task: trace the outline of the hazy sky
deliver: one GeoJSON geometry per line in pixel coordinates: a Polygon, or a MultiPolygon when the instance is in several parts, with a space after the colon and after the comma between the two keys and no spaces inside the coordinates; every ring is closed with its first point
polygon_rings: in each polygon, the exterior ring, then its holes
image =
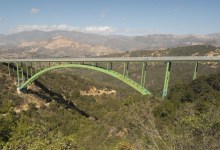
{"type": "Polygon", "coordinates": [[[220,32],[220,0],[0,0],[0,34],[6,34],[23,31],[34,30],[41,30],[45,31],[58,30],[73,30],[85,32],[104,34],[142,35],[148,34],[161,33],[184,34],[188,34],[192,33],[197,34],[204,34],[220,32]]]}

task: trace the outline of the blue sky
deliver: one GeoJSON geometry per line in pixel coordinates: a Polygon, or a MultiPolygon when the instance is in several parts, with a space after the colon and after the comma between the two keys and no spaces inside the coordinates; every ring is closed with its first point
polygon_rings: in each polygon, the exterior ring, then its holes
{"type": "Polygon", "coordinates": [[[152,34],[158,33],[159,34],[206,34],[220,32],[220,0],[0,0],[0,34],[9,34],[17,32],[33,30],[37,29],[38,30],[48,31],[55,30],[67,30],[69,31],[74,30],[84,32],[103,34],[141,35],[152,34]]]}

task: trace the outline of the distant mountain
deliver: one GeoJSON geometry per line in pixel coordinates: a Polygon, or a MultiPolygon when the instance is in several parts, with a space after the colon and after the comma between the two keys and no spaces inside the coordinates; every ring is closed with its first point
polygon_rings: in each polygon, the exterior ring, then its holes
{"type": "MultiPolygon", "coordinates": [[[[98,56],[104,54],[110,54],[114,52],[119,52],[139,50],[162,50],[167,48],[171,48],[183,46],[198,45],[207,45],[220,46],[220,33],[209,34],[205,35],[197,35],[193,34],[185,35],[160,34],[156,34],[143,36],[132,36],[110,35],[102,35],[85,33],[73,31],[54,31],[46,32],[36,30],[32,31],[23,32],[7,35],[0,35],[0,52],[5,51],[10,52],[8,51],[18,52],[25,51],[25,49],[29,49],[29,52],[32,48],[36,48],[40,51],[44,51],[44,56],[50,56],[52,50],[59,51],[59,53],[57,53],[52,57],[62,57],[66,56],[77,57],[98,56]],[[45,47],[52,42],[57,37],[61,37],[66,40],[67,46],[62,45],[60,48],[58,45],[52,48],[45,47]],[[35,43],[34,45],[24,46],[20,46],[29,43],[35,43]],[[68,46],[71,40],[73,42],[73,46],[68,46]],[[76,43],[81,46],[73,48],[76,43]],[[71,55],[71,53],[75,53],[75,55],[71,55]],[[43,42],[46,45],[42,45],[43,42]]],[[[64,40],[63,43],[60,44],[66,44],[64,40]]]]}
{"type": "Polygon", "coordinates": [[[16,44],[27,41],[34,41],[43,40],[51,38],[58,36],[60,36],[71,39],[77,42],[93,45],[103,45],[114,49],[123,50],[129,50],[146,49],[151,50],[153,49],[168,48],[180,46],[204,44],[208,44],[216,46],[220,46],[220,33],[217,33],[205,35],[196,35],[192,34],[186,35],[159,34],[148,35],[144,36],[128,36],[106,35],[102,35],[85,33],[73,31],[54,31],[46,32],[40,31],[34,30],[36,31],[30,31],[17,33],[8,35],[0,36],[0,41],[9,44],[16,44]]]}
{"type": "MultiPolygon", "coordinates": [[[[113,49],[100,45],[91,45],[77,42],[71,39],[66,38],[64,37],[59,36],[44,40],[26,41],[22,42],[17,45],[13,47],[8,48],[8,50],[0,51],[0,56],[6,58],[46,58],[53,57],[51,58],[64,57],[86,57],[95,56],[106,55],[119,52],[113,49]]],[[[3,49],[7,47],[2,48],[3,49]]]]}
{"type": "Polygon", "coordinates": [[[117,53],[104,56],[101,57],[159,57],[176,56],[211,56],[220,56],[220,48],[210,45],[193,45],[191,46],[180,47],[174,48],[169,48],[165,50],[156,50],[152,51],[140,50],[127,52],[121,53],[117,53]]]}

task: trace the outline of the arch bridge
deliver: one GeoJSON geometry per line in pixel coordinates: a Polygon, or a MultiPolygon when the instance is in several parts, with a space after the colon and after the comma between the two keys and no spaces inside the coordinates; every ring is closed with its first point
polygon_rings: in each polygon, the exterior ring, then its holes
{"type": "Polygon", "coordinates": [[[139,92],[144,95],[151,95],[151,93],[145,86],[147,71],[147,62],[162,62],[166,63],[164,82],[162,97],[166,97],[168,93],[168,89],[170,77],[171,65],[174,62],[195,62],[195,67],[193,75],[193,80],[197,78],[197,74],[199,62],[220,62],[220,57],[196,56],[191,56],[187,57],[185,56],[181,57],[118,57],[108,58],[110,57],[102,58],[60,58],[38,59],[0,59],[1,63],[8,66],[8,72],[10,75],[12,71],[16,72],[17,88],[20,91],[26,88],[38,78],[42,75],[49,71],[64,68],[80,68],[89,69],[101,72],[109,75],[123,82],[139,92]],[[138,83],[133,80],[129,78],[129,64],[133,62],[137,62],[142,63],[140,75],[141,75],[140,82],[138,83]],[[113,63],[123,63],[123,74],[113,70],[113,63]],[[101,63],[105,64],[105,67],[97,65],[101,63]]]}

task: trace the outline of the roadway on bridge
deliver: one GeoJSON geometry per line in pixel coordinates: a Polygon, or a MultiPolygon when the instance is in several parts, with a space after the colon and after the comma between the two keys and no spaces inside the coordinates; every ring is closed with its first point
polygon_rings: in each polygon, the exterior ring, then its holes
{"type": "Polygon", "coordinates": [[[177,56],[173,57],[106,57],[88,58],[51,58],[33,59],[0,59],[0,62],[165,62],[170,61],[175,62],[173,61],[182,62],[188,61],[197,62],[201,61],[204,62],[216,62],[220,61],[220,56],[180,56],[177,56]]]}

